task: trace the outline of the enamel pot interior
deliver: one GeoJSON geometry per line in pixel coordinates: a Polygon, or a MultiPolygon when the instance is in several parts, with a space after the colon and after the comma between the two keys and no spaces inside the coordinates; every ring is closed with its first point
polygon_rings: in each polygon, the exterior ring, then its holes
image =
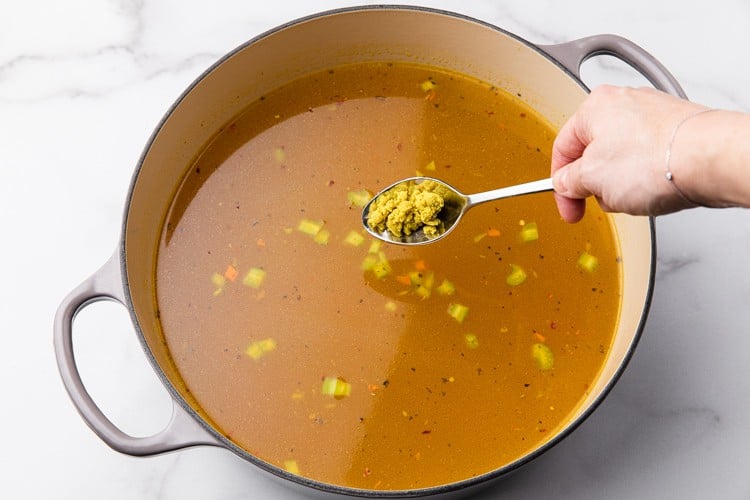
{"type": "MultiPolygon", "coordinates": [[[[558,128],[586,96],[586,87],[551,58],[534,46],[506,32],[470,19],[431,10],[392,8],[373,8],[332,12],[301,20],[268,33],[239,48],[210,69],[189,88],[164,118],[145,150],[133,180],[124,221],[123,249],[126,290],[135,322],[157,371],[176,399],[188,409],[196,407],[171,361],[160,333],[154,294],[156,254],[164,217],[175,193],[192,161],[219,130],[249,104],[271,90],[310,72],[358,61],[407,61],[449,68],[491,83],[521,97],[558,128]]],[[[603,370],[570,423],[538,449],[522,460],[475,482],[500,476],[544,451],[575,427],[594,409],[615,382],[627,362],[638,339],[649,303],[653,276],[654,241],[652,221],[647,218],[613,215],[613,220],[623,262],[622,304],[615,340],[603,370]]],[[[242,451],[227,442],[227,447],[242,455],[242,451]]]]}

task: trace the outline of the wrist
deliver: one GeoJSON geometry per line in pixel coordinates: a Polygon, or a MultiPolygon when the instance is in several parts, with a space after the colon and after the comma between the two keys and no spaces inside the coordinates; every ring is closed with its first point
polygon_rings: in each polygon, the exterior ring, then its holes
{"type": "Polygon", "coordinates": [[[750,136],[750,116],[743,113],[719,110],[713,112],[697,114],[682,123],[672,143],[669,169],[673,172],[675,185],[689,200],[702,205],[713,207],[746,206],[750,203],[750,181],[746,165],[750,165],[750,148],[747,143],[750,136]]]}

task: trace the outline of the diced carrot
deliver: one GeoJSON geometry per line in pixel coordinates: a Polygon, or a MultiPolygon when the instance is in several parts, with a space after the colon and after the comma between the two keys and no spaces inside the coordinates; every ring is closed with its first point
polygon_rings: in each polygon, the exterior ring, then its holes
{"type": "Polygon", "coordinates": [[[395,279],[398,283],[409,286],[411,285],[411,280],[409,276],[407,275],[398,275],[394,277],[396,278],[395,279]]]}
{"type": "Polygon", "coordinates": [[[416,261],[414,266],[417,271],[424,271],[427,269],[426,262],[422,259],[416,261]]]}
{"type": "Polygon", "coordinates": [[[238,271],[232,264],[228,265],[224,273],[224,276],[230,281],[235,281],[238,275],[238,271]]]}
{"type": "Polygon", "coordinates": [[[501,236],[501,232],[499,229],[495,228],[491,228],[486,232],[487,236],[492,237],[497,237],[501,236]]]}
{"type": "Polygon", "coordinates": [[[545,336],[537,332],[534,332],[534,336],[537,341],[538,339],[538,342],[544,343],[546,340],[545,336]]]}

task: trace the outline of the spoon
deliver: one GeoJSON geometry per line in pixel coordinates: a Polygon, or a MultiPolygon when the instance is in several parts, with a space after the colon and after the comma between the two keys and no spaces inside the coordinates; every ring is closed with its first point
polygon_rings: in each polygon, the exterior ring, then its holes
{"type": "Polygon", "coordinates": [[[362,214],[362,222],[366,230],[373,236],[381,240],[391,243],[405,245],[420,245],[434,242],[440,240],[453,230],[466,211],[479,204],[500,199],[522,195],[553,190],[552,179],[548,178],[470,195],[465,195],[447,183],[430,177],[411,177],[394,183],[384,189],[377,194],[364,206],[362,214]],[[450,195],[444,198],[444,205],[436,217],[443,224],[442,232],[432,237],[425,234],[422,227],[408,235],[395,236],[389,231],[377,232],[368,225],[368,218],[371,206],[378,198],[391,189],[402,184],[413,182],[417,184],[430,180],[449,190],[450,195]]]}

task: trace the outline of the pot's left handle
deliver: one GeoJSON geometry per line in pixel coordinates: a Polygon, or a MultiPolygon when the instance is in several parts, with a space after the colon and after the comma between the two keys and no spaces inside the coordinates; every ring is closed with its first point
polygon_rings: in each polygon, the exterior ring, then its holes
{"type": "Polygon", "coordinates": [[[112,300],[124,305],[125,301],[120,267],[119,252],[116,253],[95,273],[66,296],[57,310],[54,322],[54,346],[58,367],[65,387],[76,408],[89,427],[110,447],[122,453],[135,456],[148,456],[197,445],[209,445],[222,446],[220,442],[205,429],[185,410],[174,400],[171,420],[163,430],[151,436],[143,437],[133,437],[123,432],[108,419],[93,400],[83,384],[75,362],[72,340],[72,326],[75,315],[88,305],[99,300],[112,300]]]}
{"type": "Polygon", "coordinates": [[[682,98],[686,98],[686,94],[672,74],[651,54],[630,40],[616,35],[602,34],[587,37],[555,45],[539,45],[538,47],[553,57],[569,71],[580,79],[580,65],[592,56],[607,55],[613,56],[628,64],[642,74],[655,88],[682,98]]]}

